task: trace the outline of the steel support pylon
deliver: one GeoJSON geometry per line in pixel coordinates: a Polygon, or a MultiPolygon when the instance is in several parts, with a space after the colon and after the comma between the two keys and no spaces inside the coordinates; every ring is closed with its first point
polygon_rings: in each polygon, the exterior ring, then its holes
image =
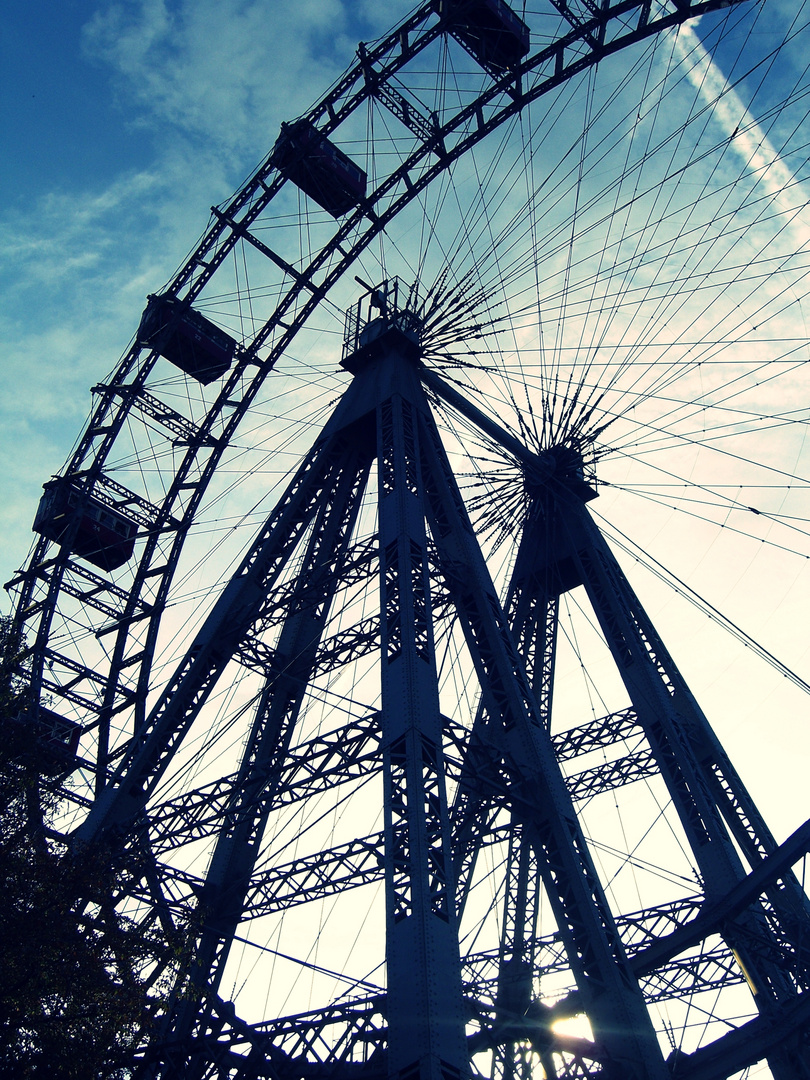
{"type": "Polygon", "coordinates": [[[633,928],[653,926],[661,910],[617,918],[609,903],[575,806],[582,785],[624,783],[645,771],[661,776],[700,875],[700,902],[669,919],[678,925],[702,912],[749,983],[759,1015],[725,1049],[731,1072],[766,1057],[776,1080],[810,1077],[806,1027],[810,916],[804,891],[784,866],[742,907],[722,908],[753,870],[777,861],[779,850],[586,508],[593,495],[577,445],[537,454],[501,430],[421,364],[418,319],[375,294],[379,316],[355,325],[344,360],[352,382],[146,720],[113,779],[74,838],[79,849],[112,849],[133,896],[165,918],[172,906],[154,849],[161,836],[205,826],[214,839],[210,861],[189,908],[190,945],[160,1023],[145,1039],[142,1074],[154,1077],[328,1077],[446,1080],[470,1076],[475,1055],[490,1054],[491,1076],[505,1080],[532,1075],[660,1080],[673,1076],[719,1078],[732,1074],[703,1050],[667,1057],[654,1028],[641,982],[655,949],[666,960],[665,936],[645,929],[642,948],[630,948],[633,928]],[[380,879],[385,883],[385,991],[301,1016],[248,1023],[222,996],[223,975],[241,923],[277,906],[332,894],[380,879]],[[434,417],[430,393],[459,409],[522,466],[526,493],[523,533],[504,603],[499,599],[434,417]],[[233,658],[262,670],[263,684],[237,771],[220,794],[172,805],[151,799],[233,658]],[[265,830],[277,806],[364,772],[382,776],[382,830],[275,872],[259,867],[265,830]],[[561,596],[583,589],[632,705],[625,713],[563,735],[552,732],[551,715],[561,596]],[[346,647],[377,653],[379,712],[333,736],[343,762],[326,766],[328,738],[296,746],[295,730],[316,672],[346,647]],[[453,610],[479,687],[478,702],[460,731],[442,716],[434,633],[439,606],[453,610]],[[499,940],[492,956],[459,949],[477,870],[494,837],[504,848],[499,940]],[[379,633],[330,644],[325,637],[336,595],[348,578],[376,566],[379,572],[379,633]],[[649,747],[619,781],[566,776],[561,765],[577,738],[589,748],[604,745],[630,724],[649,747]],[[376,537],[360,552],[354,538],[364,499],[376,490],[376,537]],[[563,998],[544,1004],[542,978],[564,965],[575,985],[563,998]],[[554,1022],[577,1014],[588,1018],[592,1037],[558,1034],[554,1022]],[[331,1025],[343,1025],[330,1051],[316,1049],[331,1025]],[[294,790],[290,775],[308,757],[308,777],[294,790]],[[276,625],[272,648],[261,636],[276,625]]]}

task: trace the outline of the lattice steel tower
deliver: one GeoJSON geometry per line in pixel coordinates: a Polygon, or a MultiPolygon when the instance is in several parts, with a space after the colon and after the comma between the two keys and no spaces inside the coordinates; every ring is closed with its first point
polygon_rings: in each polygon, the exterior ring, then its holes
{"type": "MultiPolygon", "coordinates": [[[[640,602],[592,513],[611,433],[631,423],[652,431],[643,403],[657,400],[675,438],[673,359],[584,365],[581,372],[519,357],[543,326],[519,320],[526,289],[547,306],[574,267],[596,262],[587,312],[566,292],[559,311],[585,354],[588,318],[606,334],[623,317],[605,252],[587,246],[603,211],[577,167],[568,255],[541,282],[539,264],[556,260],[555,227],[537,235],[548,206],[565,202],[565,186],[537,184],[519,213],[501,193],[500,151],[482,150],[471,180],[487,221],[474,244],[471,216],[454,212],[443,180],[495,131],[531,128],[533,106],[626,46],[635,47],[725,3],[550,6],[551,44],[534,17],[495,0],[424,5],[373,47],[306,117],[284,126],[272,154],[214,221],[187,265],[147,307],[132,349],[106,384],[74,457],[40,502],[37,547],[18,579],[17,623],[31,645],[32,702],[26,720],[66,776],[63,843],[82,857],[108,858],[117,871],[119,910],[167,942],[149,963],[172,982],[137,1053],[140,1075],[289,1080],[450,1080],[472,1076],[721,1080],[764,1061],[776,1080],[810,1077],[809,901],[792,868],[808,850],[808,828],[778,846],[640,602]],[[198,572],[218,543],[197,540],[192,523],[213,520],[236,471],[252,482],[251,501],[271,504],[256,534],[213,589],[198,572]],[[396,123],[391,160],[372,175],[351,154],[360,104],[396,123]],[[372,276],[371,241],[390,243],[395,224],[412,212],[436,245],[413,259],[409,231],[384,261],[402,273],[372,276]],[[339,371],[334,341],[306,322],[332,309],[346,311],[339,371]],[[516,366],[493,367],[506,390],[497,401],[475,381],[508,347],[516,366]],[[581,668],[591,701],[565,695],[574,667],[581,668]],[[269,465],[254,415],[274,425],[269,465]],[[321,379],[324,389],[311,413],[300,405],[321,379]],[[453,242],[437,241],[449,216],[456,220],[453,242]],[[289,422],[298,465],[286,461],[289,422]],[[438,73],[428,102],[424,70],[438,73]],[[479,243],[488,255],[464,261],[479,243]]],[[[613,149],[628,159],[634,120],[616,128],[613,149]]],[[[538,148],[524,137],[517,158],[524,178],[538,148]]],[[[649,143],[639,160],[668,191],[649,143]]],[[[552,154],[545,104],[536,128],[552,154]]],[[[653,264],[642,255],[629,260],[643,278],[653,264]]]]}

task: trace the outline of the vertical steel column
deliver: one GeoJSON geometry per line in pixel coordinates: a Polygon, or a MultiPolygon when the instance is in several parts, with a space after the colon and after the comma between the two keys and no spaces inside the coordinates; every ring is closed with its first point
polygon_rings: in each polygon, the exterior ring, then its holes
{"type": "Polygon", "coordinates": [[[379,364],[401,364],[400,388],[377,408],[382,634],[382,720],[384,752],[387,921],[388,1076],[448,1080],[468,1073],[448,817],[445,789],[441,724],[431,616],[423,492],[414,397],[422,392],[408,362],[390,355],[379,364]]]}
{"type": "MultiPolygon", "coordinates": [[[[532,1006],[536,965],[535,944],[542,883],[537,856],[518,820],[513,820],[504,897],[504,916],[499,960],[498,1017],[507,1035],[510,1022],[524,1020],[532,1006]]],[[[550,732],[559,611],[559,597],[547,575],[538,577],[535,572],[535,536],[526,528],[520,544],[504,607],[504,611],[536,698],[539,717],[545,731],[550,732]]],[[[516,1075],[518,1044],[514,1040],[499,1048],[503,1079],[509,1080],[516,1075]]],[[[548,1047],[542,1046],[542,1033],[539,1024],[533,1048],[539,1055],[547,1077],[553,1080],[556,1074],[553,1058],[548,1047]]],[[[484,715],[476,717],[476,724],[484,724],[484,715]]],[[[521,1058],[520,1066],[529,1064],[521,1058]]],[[[525,1040],[525,1021],[522,1026],[525,1040]]]]}
{"type": "MultiPolygon", "coordinates": [[[[535,944],[542,883],[536,855],[519,822],[513,819],[509,844],[499,959],[496,1017],[498,1044],[493,1048],[495,1075],[505,1080],[515,1080],[531,1073],[531,1054],[525,1050],[527,1019],[534,998],[535,944]]],[[[550,1054],[540,1049],[541,1062],[547,1077],[552,1080],[556,1074],[550,1054]]]]}
{"type": "MultiPolygon", "coordinates": [[[[525,1047],[527,1022],[534,996],[536,930],[542,883],[536,854],[518,817],[513,817],[504,890],[493,1052],[493,1074],[503,1080],[513,1080],[531,1072],[531,1053],[525,1047]]],[[[518,651],[523,657],[544,729],[550,731],[553,680],[560,596],[554,594],[548,582],[537,579],[535,572],[534,538],[527,529],[520,544],[504,608],[518,651]]],[[[459,907],[462,911],[482,840],[487,831],[486,818],[494,810],[481,782],[484,773],[476,757],[486,757],[486,750],[481,747],[469,754],[453,808],[454,822],[459,826],[454,854],[458,865],[459,907]]],[[[549,1049],[542,1047],[541,1027],[537,1024],[534,1051],[539,1053],[544,1071],[551,1079],[557,1075],[549,1049]]],[[[474,719],[472,740],[484,741],[488,717],[481,703],[474,719]]]]}
{"type": "Polygon", "coordinates": [[[554,674],[559,616],[560,587],[549,572],[538,572],[537,562],[538,546],[538,532],[543,530],[544,524],[537,511],[537,505],[532,505],[519,547],[504,607],[504,611],[517,647],[524,660],[527,675],[533,688],[544,728],[550,732],[554,674]]]}

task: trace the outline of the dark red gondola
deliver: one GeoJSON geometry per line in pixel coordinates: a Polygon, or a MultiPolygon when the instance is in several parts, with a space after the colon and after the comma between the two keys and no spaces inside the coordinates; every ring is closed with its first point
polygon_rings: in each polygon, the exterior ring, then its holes
{"type": "Polygon", "coordinates": [[[332,216],[337,217],[349,211],[366,197],[367,174],[304,118],[289,124],[282,124],[281,132],[269,159],[282,175],[293,182],[332,216]]]}
{"type": "Polygon", "coordinates": [[[503,0],[442,0],[442,13],[448,20],[453,32],[482,63],[498,70],[507,70],[519,62],[529,51],[529,27],[503,0]]]}
{"type": "Polygon", "coordinates": [[[172,297],[152,295],[141,319],[137,334],[138,342],[154,349],[176,366],[202,383],[207,384],[221,377],[230,368],[236,347],[235,340],[193,308],[172,297]]]}
{"type": "Polygon", "coordinates": [[[118,511],[95,498],[82,493],[70,479],[62,477],[47,483],[40,501],[33,527],[35,531],[60,544],[69,543],[72,551],[89,562],[107,571],[115,569],[130,559],[133,553],[137,526],[118,511]]]}

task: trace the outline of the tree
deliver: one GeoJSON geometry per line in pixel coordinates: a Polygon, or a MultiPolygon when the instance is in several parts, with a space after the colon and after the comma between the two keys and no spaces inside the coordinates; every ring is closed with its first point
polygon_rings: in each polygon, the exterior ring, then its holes
{"type": "Polygon", "coordinates": [[[58,839],[53,824],[70,764],[37,725],[41,712],[29,699],[24,660],[25,644],[16,640],[10,619],[0,616],[0,971],[0,1077],[58,1080],[110,1080],[128,1075],[139,1032],[149,1024],[158,1000],[147,989],[158,943],[115,909],[116,876],[99,858],[75,858],[58,839]]]}

